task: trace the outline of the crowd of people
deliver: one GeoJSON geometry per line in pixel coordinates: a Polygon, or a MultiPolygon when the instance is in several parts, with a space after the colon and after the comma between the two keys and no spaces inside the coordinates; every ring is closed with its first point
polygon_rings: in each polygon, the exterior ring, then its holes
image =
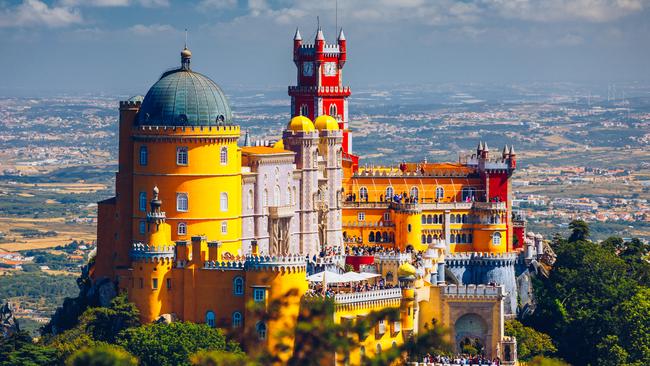
{"type": "Polygon", "coordinates": [[[501,360],[497,357],[491,360],[483,355],[475,355],[475,356],[463,354],[457,355],[451,357],[439,355],[432,356],[431,354],[426,354],[428,355],[424,356],[422,362],[428,365],[430,364],[455,365],[484,365],[497,366],[501,365],[501,360]]]}
{"type": "Polygon", "coordinates": [[[328,285],[324,291],[322,283],[318,283],[310,287],[308,294],[313,295],[311,296],[319,295],[327,297],[332,297],[337,294],[356,293],[380,290],[396,288],[399,286],[388,283],[384,277],[378,279],[373,283],[366,281],[353,282],[340,285],[336,284],[328,285]]]}
{"type": "Polygon", "coordinates": [[[378,246],[355,246],[351,247],[346,245],[345,252],[346,255],[359,256],[372,256],[380,254],[385,254],[390,255],[395,254],[399,254],[400,252],[394,248],[385,248],[387,247],[376,245],[378,246]]]}

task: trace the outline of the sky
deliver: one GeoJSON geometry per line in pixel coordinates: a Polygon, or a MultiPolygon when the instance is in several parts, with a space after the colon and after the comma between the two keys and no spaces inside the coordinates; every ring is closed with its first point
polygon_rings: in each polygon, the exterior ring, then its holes
{"type": "Polygon", "coordinates": [[[292,62],[292,38],[297,26],[309,43],[315,36],[318,17],[328,42],[336,42],[337,24],[344,29],[348,44],[348,61],[344,69],[344,78],[353,88],[397,84],[566,82],[603,83],[650,80],[650,0],[462,0],[337,0],[260,0],[56,0],[52,1],[30,0],[14,1],[0,0],[0,94],[74,93],[78,92],[144,94],[164,70],[178,65],[187,27],[193,69],[207,75],[224,87],[275,88],[295,83],[296,70],[292,62]]]}

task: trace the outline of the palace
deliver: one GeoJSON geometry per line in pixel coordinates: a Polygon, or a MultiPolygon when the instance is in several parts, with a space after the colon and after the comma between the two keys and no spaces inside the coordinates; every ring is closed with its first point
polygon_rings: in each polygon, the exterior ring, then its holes
{"type": "Polygon", "coordinates": [[[312,44],[306,44],[297,30],[293,42],[293,59],[297,68],[297,85],[287,89],[291,100],[291,117],[275,144],[251,146],[248,135],[240,146],[241,132],[223,92],[215,82],[192,69],[190,49],[182,49],[180,67],[165,72],[145,95],[119,103],[119,169],[116,175],[116,196],[98,203],[98,251],[92,275],[95,281],[110,281],[139,307],[143,322],[155,321],[163,316],[220,327],[241,328],[241,333],[255,335],[247,346],[252,350],[273,350],[278,343],[278,331],[292,328],[304,303],[323,294],[313,291],[313,275],[332,273],[343,276],[346,266],[370,278],[363,286],[353,285],[333,295],[336,322],[353,322],[376,310],[395,308],[401,313],[399,321],[380,321],[374,332],[359,340],[362,346],[346,355],[333,355],[325,364],[357,364],[435,325],[450,328],[450,340],[458,352],[467,342],[480,345],[488,358],[500,357],[504,364],[516,364],[516,340],[504,336],[504,317],[525,307],[517,299],[527,265],[543,252],[541,238],[525,238],[524,221],[512,219],[510,178],[518,162],[512,146],[494,155],[482,141],[474,153],[453,163],[403,162],[393,166],[362,165],[352,149],[352,135],[348,123],[349,87],[343,85],[342,70],[347,59],[347,42],[342,29],[335,44],[328,44],[320,28],[312,44]],[[280,299],[284,307],[278,319],[267,320],[247,307],[249,301],[265,307],[280,299]]]}

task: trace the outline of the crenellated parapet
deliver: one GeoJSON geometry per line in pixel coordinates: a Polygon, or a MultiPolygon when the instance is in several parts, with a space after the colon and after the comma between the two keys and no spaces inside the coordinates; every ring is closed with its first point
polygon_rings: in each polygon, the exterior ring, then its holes
{"type": "Polygon", "coordinates": [[[480,285],[469,284],[467,285],[446,285],[440,286],[441,294],[443,298],[456,300],[460,299],[465,300],[499,300],[505,297],[506,293],[504,287],[499,285],[486,285],[478,284],[480,285]]]}
{"type": "Polygon", "coordinates": [[[401,264],[407,262],[411,262],[412,258],[412,253],[382,253],[375,255],[375,263],[390,263],[401,264]]]}
{"type": "Polygon", "coordinates": [[[477,252],[463,252],[461,253],[450,253],[446,255],[445,261],[448,266],[455,267],[474,265],[487,265],[497,267],[513,266],[516,262],[518,258],[518,253],[499,253],[477,252]]]}
{"type": "Polygon", "coordinates": [[[277,272],[292,271],[290,272],[306,271],[307,263],[304,257],[300,255],[278,256],[261,256],[249,255],[242,258],[230,261],[206,261],[202,269],[209,270],[235,270],[258,271],[273,271],[277,272]]]}
{"type": "Polygon", "coordinates": [[[141,106],[142,101],[140,100],[127,100],[125,101],[120,101],[119,103],[119,107],[121,110],[126,109],[134,109],[138,110],[141,106]]]}
{"type": "Polygon", "coordinates": [[[147,245],[143,243],[138,242],[134,243],[130,252],[130,258],[134,261],[156,262],[163,261],[173,261],[175,257],[175,251],[174,246],[153,246],[147,245]]]}

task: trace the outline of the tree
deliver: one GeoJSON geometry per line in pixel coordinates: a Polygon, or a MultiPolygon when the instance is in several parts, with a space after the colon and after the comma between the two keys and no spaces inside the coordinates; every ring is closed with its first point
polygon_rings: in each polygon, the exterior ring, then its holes
{"type": "Polygon", "coordinates": [[[639,362],[643,365],[650,365],[650,288],[644,287],[639,290],[633,297],[621,304],[620,308],[621,318],[625,320],[622,326],[621,333],[621,344],[625,344],[631,360],[639,362]]]}
{"type": "Polygon", "coordinates": [[[218,351],[207,351],[203,350],[196,353],[190,357],[190,363],[195,366],[259,366],[256,362],[252,361],[249,357],[242,353],[237,353],[218,351]]]}
{"type": "Polygon", "coordinates": [[[137,366],[138,364],[137,359],[120,347],[112,345],[105,344],[90,348],[82,349],[73,354],[66,362],[66,366],[137,366]]]}
{"type": "Polygon", "coordinates": [[[517,341],[517,353],[520,360],[524,361],[528,361],[537,356],[549,356],[555,353],[557,349],[553,343],[551,337],[544,333],[538,331],[533,328],[525,326],[520,322],[516,320],[510,320],[505,323],[505,335],[510,336],[515,336],[517,341]]]}
{"type": "Polygon", "coordinates": [[[0,337],[0,366],[54,366],[58,364],[58,360],[55,349],[41,345],[33,343],[31,338],[27,332],[18,332],[6,338],[0,337]]]}
{"type": "Polygon", "coordinates": [[[531,361],[526,364],[529,366],[571,366],[569,365],[563,361],[555,358],[548,358],[541,356],[535,356],[531,361]]]}
{"type": "Polygon", "coordinates": [[[80,320],[81,325],[85,327],[87,333],[91,334],[94,339],[100,341],[105,341],[114,344],[116,335],[123,330],[128,328],[135,327],[140,325],[138,308],[132,303],[127,300],[125,293],[113,298],[109,307],[93,307],[85,311],[80,320]]]}
{"type": "Polygon", "coordinates": [[[160,323],[150,324],[124,330],[117,336],[117,344],[122,346],[139,359],[142,365],[149,366],[164,366],[189,365],[189,356],[201,350],[213,350],[240,353],[239,345],[234,342],[228,342],[220,329],[212,328],[205,324],[197,324],[189,322],[175,322],[170,324],[164,324],[160,323]]]}
{"type": "Polygon", "coordinates": [[[588,240],[590,233],[588,224],[582,220],[574,220],[569,224],[569,228],[572,232],[568,240],[570,242],[574,242],[588,240]]]}

